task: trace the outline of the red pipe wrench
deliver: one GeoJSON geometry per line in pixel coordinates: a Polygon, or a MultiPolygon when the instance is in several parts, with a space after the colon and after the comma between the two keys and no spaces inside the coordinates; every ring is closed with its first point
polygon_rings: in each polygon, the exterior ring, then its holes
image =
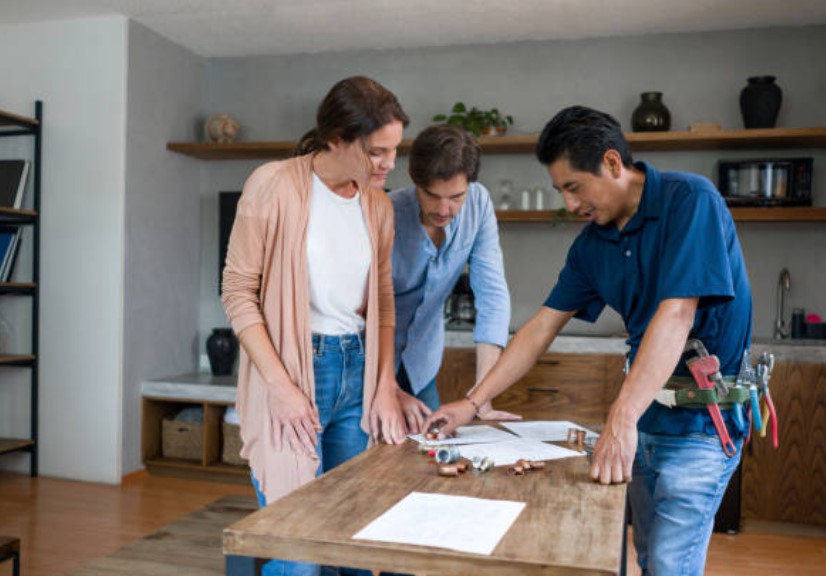
{"type": "MultiPolygon", "coordinates": [[[[691,339],[686,342],[684,353],[694,350],[698,356],[685,361],[699,389],[717,389],[719,395],[724,388],[720,371],[720,363],[717,355],[710,355],[700,340],[691,339]]],[[[718,404],[710,402],[707,407],[716,429],[724,452],[729,457],[736,455],[736,448],[729,435],[718,404]]]]}

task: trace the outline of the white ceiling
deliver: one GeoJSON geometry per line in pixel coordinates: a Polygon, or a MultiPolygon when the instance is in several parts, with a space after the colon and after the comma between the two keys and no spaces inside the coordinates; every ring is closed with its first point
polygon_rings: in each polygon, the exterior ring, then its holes
{"type": "Polygon", "coordinates": [[[0,0],[0,24],[120,14],[134,19],[163,36],[203,57],[221,57],[307,53],[348,50],[492,43],[525,40],[565,39],[820,24],[826,24],[826,0],[0,0]]]}

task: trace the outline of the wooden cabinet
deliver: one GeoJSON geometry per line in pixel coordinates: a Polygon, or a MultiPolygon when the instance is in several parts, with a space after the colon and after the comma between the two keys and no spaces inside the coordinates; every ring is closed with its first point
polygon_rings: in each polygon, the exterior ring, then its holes
{"type": "Polygon", "coordinates": [[[742,468],[742,514],[744,518],[826,525],[826,365],[818,363],[778,362],[771,383],[771,391],[780,424],[780,449],[773,450],[768,432],[766,438],[754,437],[744,450],[742,468]]]}
{"type": "MultiPolygon", "coordinates": [[[[492,401],[495,408],[519,414],[526,419],[561,419],[592,423],[603,422],[622,382],[622,366],[625,358],[620,355],[598,354],[548,353],[542,356],[534,367],[520,380],[492,401]]],[[[437,379],[441,400],[447,402],[461,398],[473,386],[475,379],[475,349],[449,349],[445,351],[443,363],[437,379]]]]}
{"type": "Polygon", "coordinates": [[[233,402],[211,401],[199,401],[188,398],[176,398],[144,396],[142,407],[142,460],[149,471],[153,473],[162,473],[239,482],[245,484],[249,483],[249,467],[226,464],[221,461],[222,445],[222,424],[224,412],[233,402]],[[164,419],[170,419],[183,408],[191,405],[200,406],[203,410],[203,421],[201,427],[201,451],[195,458],[189,459],[164,458],[162,450],[162,432],[164,419]]]}

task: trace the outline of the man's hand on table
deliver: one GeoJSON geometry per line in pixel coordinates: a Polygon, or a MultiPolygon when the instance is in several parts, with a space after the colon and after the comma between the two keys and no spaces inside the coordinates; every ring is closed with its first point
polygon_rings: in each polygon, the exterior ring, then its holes
{"type": "Polygon", "coordinates": [[[522,420],[522,416],[520,415],[500,410],[496,410],[492,407],[492,403],[489,401],[481,405],[478,412],[478,416],[481,420],[490,421],[517,421],[522,420]]]}
{"type": "Polygon", "coordinates": [[[469,400],[465,399],[443,405],[435,412],[429,416],[424,423],[423,430],[425,433],[438,429],[438,438],[442,439],[455,436],[457,427],[467,424],[472,421],[476,413],[476,408],[469,400]]]}
{"type": "Polygon", "coordinates": [[[628,417],[624,413],[623,409],[615,404],[610,410],[603,430],[598,439],[594,449],[590,471],[590,476],[594,481],[598,481],[602,484],[613,484],[630,482],[632,477],[632,468],[637,446],[637,432],[636,419],[628,417]]]}

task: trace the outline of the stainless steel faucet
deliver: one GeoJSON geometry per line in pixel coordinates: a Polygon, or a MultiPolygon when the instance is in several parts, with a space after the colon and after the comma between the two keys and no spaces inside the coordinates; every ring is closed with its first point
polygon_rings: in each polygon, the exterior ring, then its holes
{"type": "Polygon", "coordinates": [[[786,315],[785,310],[787,297],[790,291],[791,285],[790,272],[784,267],[780,273],[778,280],[777,291],[776,314],[774,333],[774,339],[781,339],[789,338],[790,334],[790,328],[786,321],[786,315]]]}

